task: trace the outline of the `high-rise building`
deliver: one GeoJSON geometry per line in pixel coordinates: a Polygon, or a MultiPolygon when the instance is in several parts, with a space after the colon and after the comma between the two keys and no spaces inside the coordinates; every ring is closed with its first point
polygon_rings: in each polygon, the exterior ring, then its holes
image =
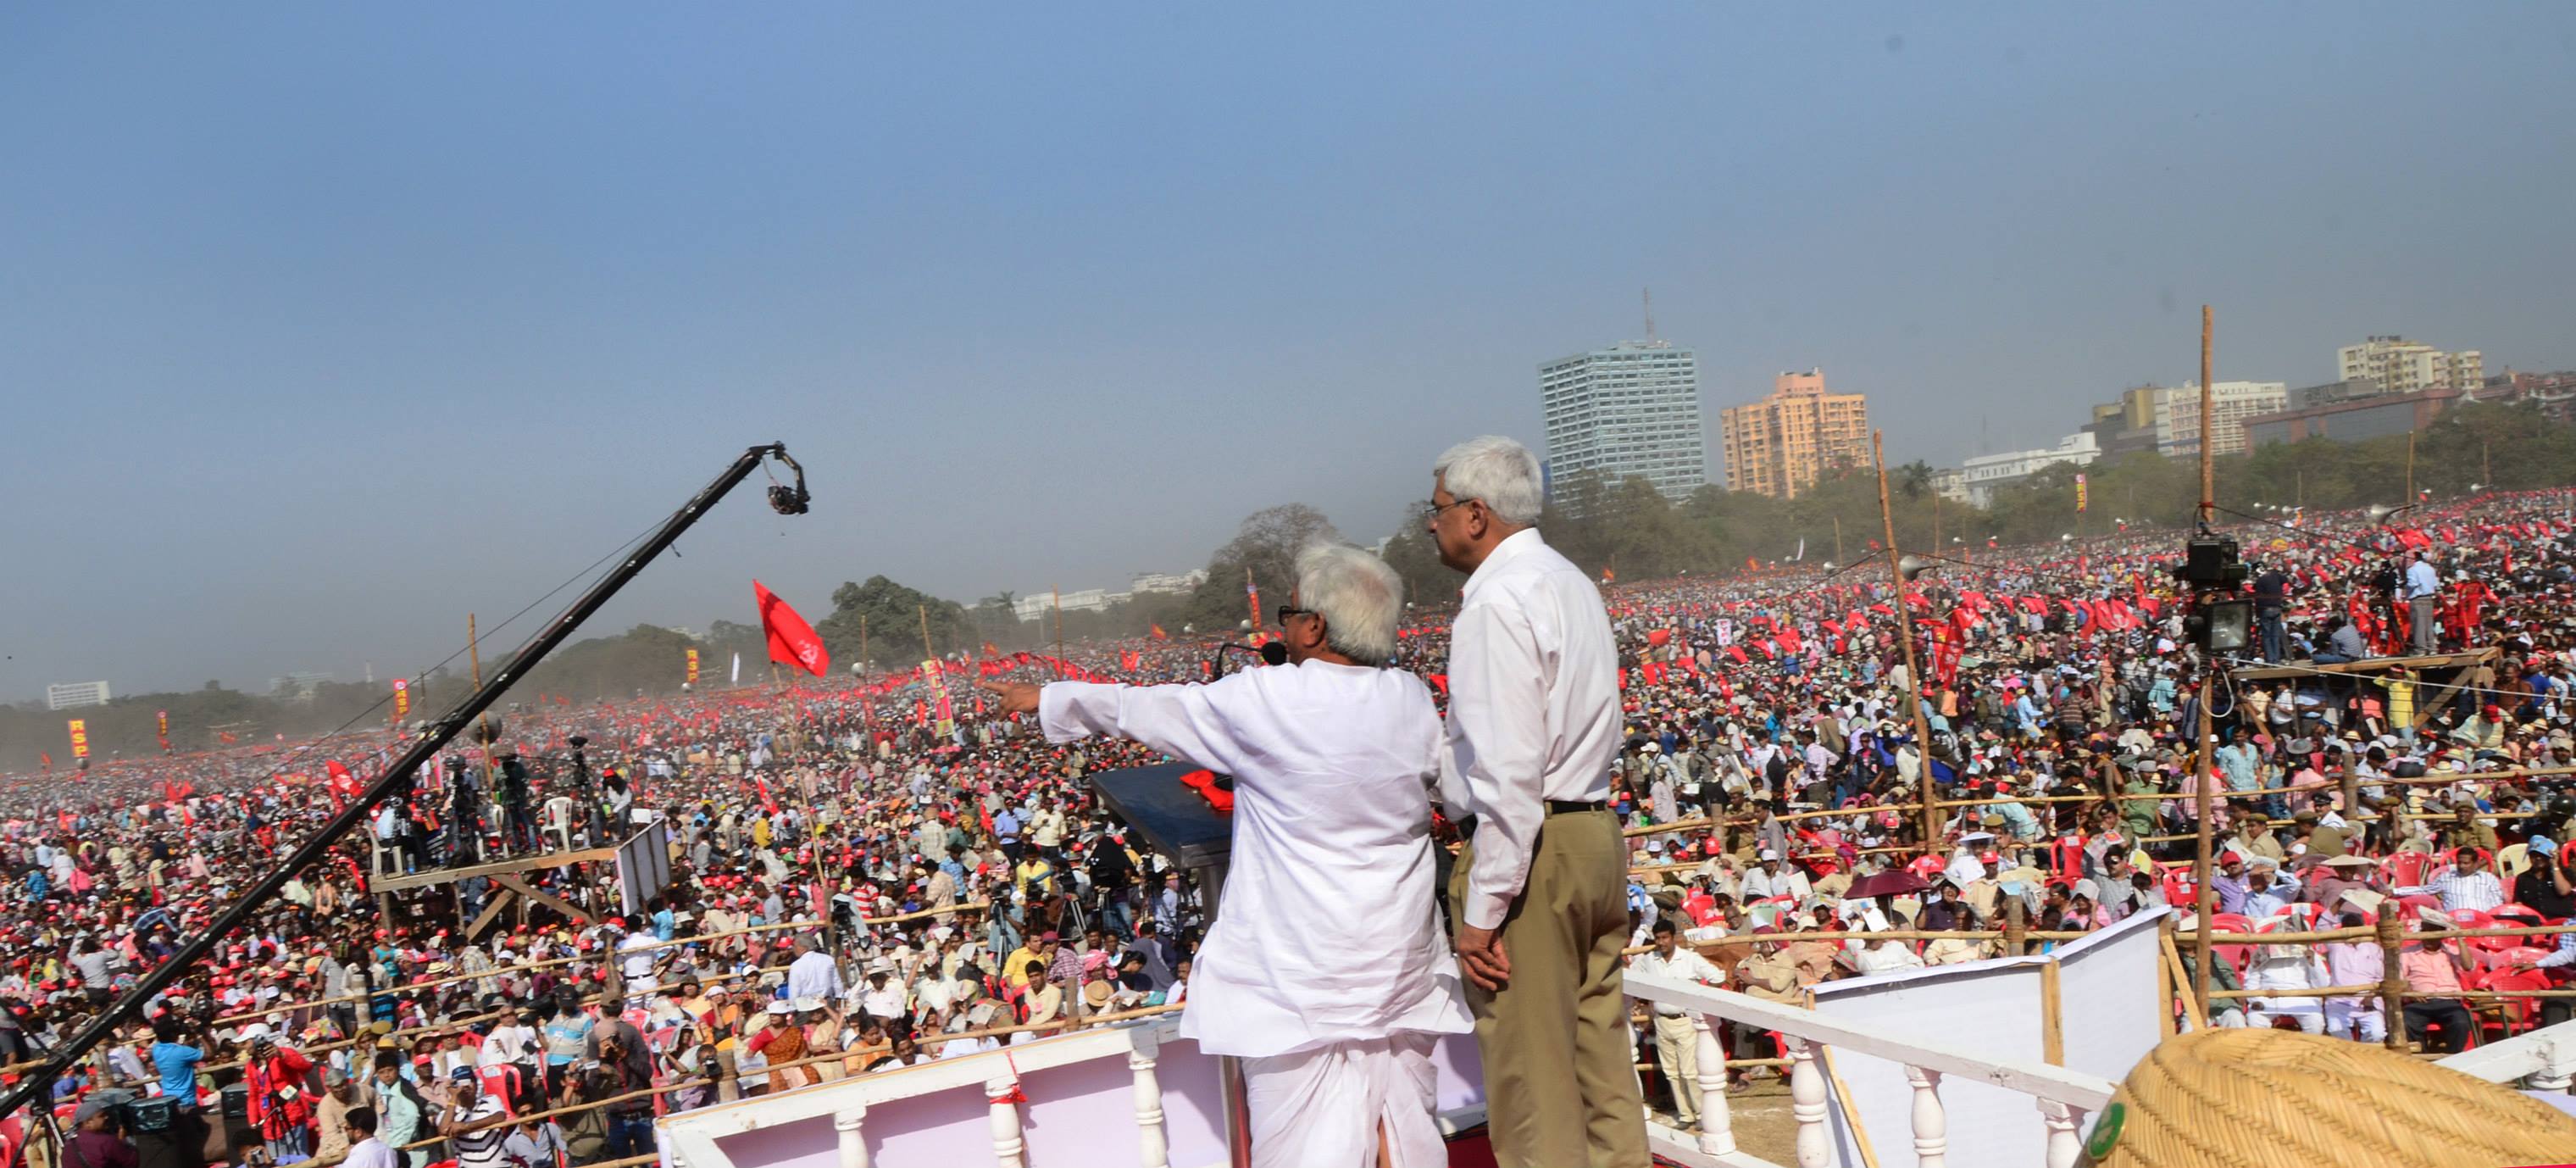
{"type": "Polygon", "coordinates": [[[2370,337],[2364,344],[2338,348],[2338,374],[2344,382],[2368,377],[2389,394],[2405,394],[2441,389],[2473,392],[2483,387],[2484,377],[2481,351],[2471,350],[2445,352],[2395,335],[2370,337]]]}
{"type": "MultiPolygon", "coordinates": [[[[2211,442],[2213,455],[2239,454],[2249,450],[2244,423],[2247,418],[2278,412],[2287,406],[2288,388],[2285,382],[2221,381],[2212,384],[2211,442]]],[[[2157,451],[2169,457],[2198,457],[2200,446],[2200,386],[2196,380],[2163,393],[2156,403],[2157,451]]]]}
{"type": "Polygon", "coordinates": [[[1593,472],[1610,482],[1643,476],[1668,498],[1680,499],[1704,484],[1707,449],[1699,402],[1695,352],[1661,340],[1628,341],[1543,364],[1539,369],[1546,434],[1548,472],[1552,483],[1593,472]]]}
{"type": "Polygon", "coordinates": [[[1751,491],[1779,498],[1793,498],[1833,468],[1868,466],[1871,456],[1865,395],[1828,393],[1821,369],[1778,374],[1773,393],[1760,401],[1720,411],[1727,486],[1730,490],[1751,491]]]}
{"type": "Polygon", "coordinates": [[[109,684],[103,680],[90,682],[52,683],[47,686],[47,702],[49,710],[57,711],[67,709],[107,705],[111,699],[109,684]]]}

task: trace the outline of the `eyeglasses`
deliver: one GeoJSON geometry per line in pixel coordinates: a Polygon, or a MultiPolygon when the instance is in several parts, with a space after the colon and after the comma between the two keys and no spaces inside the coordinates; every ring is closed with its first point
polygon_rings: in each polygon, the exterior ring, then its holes
{"type": "Polygon", "coordinates": [[[1278,624],[1283,627],[1288,623],[1290,616],[1303,615],[1318,615],[1314,611],[1286,604],[1282,604],[1277,607],[1275,615],[1278,624]]]}
{"type": "Polygon", "coordinates": [[[1436,521],[1440,514],[1447,509],[1463,505],[1467,503],[1481,501],[1473,498],[1458,498],[1446,504],[1442,504],[1435,501],[1426,501],[1423,505],[1425,519],[1436,521]]]}

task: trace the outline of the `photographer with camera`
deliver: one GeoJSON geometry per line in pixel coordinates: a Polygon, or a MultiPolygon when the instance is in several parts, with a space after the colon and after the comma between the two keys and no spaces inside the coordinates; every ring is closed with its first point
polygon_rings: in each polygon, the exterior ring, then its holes
{"type": "Polygon", "coordinates": [[[141,1168],[136,1147],[120,1131],[125,1097],[122,1092],[102,1092],[85,1099],[75,1113],[76,1133],[65,1143],[63,1168],[141,1168]]]}
{"type": "Polygon", "coordinates": [[[276,1162],[284,1163],[307,1158],[311,1153],[312,1094],[308,1082],[316,1064],[297,1050],[279,1045],[262,1022],[246,1027],[249,1041],[248,1057],[243,1069],[243,1084],[247,1092],[248,1118],[276,1162]]]}

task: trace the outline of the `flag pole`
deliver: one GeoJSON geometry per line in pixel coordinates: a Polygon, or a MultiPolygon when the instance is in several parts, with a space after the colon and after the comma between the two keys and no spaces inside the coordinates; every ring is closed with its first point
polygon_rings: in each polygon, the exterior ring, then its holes
{"type": "Polygon", "coordinates": [[[1064,652],[1060,587],[1051,585],[1051,598],[1054,620],[1054,638],[1057,658],[1062,661],[1064,652]]]}
{"type": "Polygon", "coordinates": [[[1922,703],[1923,681],[1914,646],[1910,608],[1905,600],[1906,580],[1896,541],[1880,432],[1871,433],[1884,530],[1886,553],[1895,590],[1894,605],[1908,678],[1907,707],[1915,730],[1919,764],[1921,843],[1927,854],[1938,855],[1936,793],[1933,770],[1932,745],[1922,703]]]}
{"type": "MultiPolygon", "coordinates": [[[[2217,901],[2211,882],[2215,769],[2211,702],[2218,663],[2213,653],[2204,659],[2198,704],[2197,729],[2198,758],[2194,768],[2196,831],[2193,877],[2195,893],[2194,960],[2194,998],[2205,1010],[2211,1000],[2213,943],[2211,937],[2217,901]]],[[[2202,311],[2200,434],[2201,499],[2199,509],[2199,528],[2206,531],[2214,516],[2214,467],[2212,445],[2213,392],[2212,387],[2214,315],[2210,306],[2205,304],[2202,311]]]]}

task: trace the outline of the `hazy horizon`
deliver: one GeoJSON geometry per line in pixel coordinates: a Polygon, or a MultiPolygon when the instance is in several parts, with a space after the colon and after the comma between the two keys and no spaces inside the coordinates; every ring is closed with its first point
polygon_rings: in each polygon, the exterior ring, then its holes
{"type": "Polygon", "coordinates": [[[0,194],[0,371],[9,409],[0,701],[40,699],[46,682],[106,679],[119,694],[222,682],[255,691],[289,670],[400,677],[461,645],[467,611],[494,622],[671,511],[747,445],[783,439],[812,473],[813,514],[780,520],[751,491],[732,499],[585,630],[752,620],[753,576],[819,621],[837,583],[880,575],[969,603],[992,592],[1123,586],[1134,572],[1190,570],[1261,506],[1305,501],[1363,543],[1396,529],[1443,446],[1488,431],[1541,445],[1537,366],[1642,333],[1639,290],[1652,287],[1657,334],[1698,351],[1704,414],[1766,394],[1775,371],[1822,366],[1833,389],[1866,393],[1893,463],[2051,444],[2124,386],[2196,377],[2199,304],[2217,306],[2219,379],[2330,382],[2334,349],[2379,333],[2483,352],[2488,371],[2576,368],[2565,281],[2576,259],[2564,194],[2576,169],[2576,7],[2502,3],[2463,7],[1681,6],[1242,10],[1138,5],[923,11],[836,8],[15,6],[0,12],[0,143],[20,173],[0,194]]]}

